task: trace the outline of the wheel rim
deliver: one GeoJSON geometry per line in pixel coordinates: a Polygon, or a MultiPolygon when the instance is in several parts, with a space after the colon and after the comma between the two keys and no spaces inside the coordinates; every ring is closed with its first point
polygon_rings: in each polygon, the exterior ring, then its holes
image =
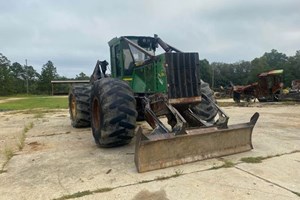
{"type": "Polygon", "coordinates": [[[100,119],[101,121],[100,112],[100,105],[98,100],[96,99],[98,98],[94,98],[93,102],[92,111],[92,118],[93,126],[97,129],[101,128],[100,127],[100,119]]]}
{"type": "Polygon", "coordinates": [[[76,114],[76,100],[74,95],[72,95],[71,104],[71,110],[72,118],[75,118],[76,114]]]}

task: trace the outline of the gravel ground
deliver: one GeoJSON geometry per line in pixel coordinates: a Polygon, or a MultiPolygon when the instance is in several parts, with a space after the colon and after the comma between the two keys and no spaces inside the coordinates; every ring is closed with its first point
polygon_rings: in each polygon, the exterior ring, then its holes
{"type": "Polygon", "coordinates": [[[244,107],[232,106],[223,108],[230,117],[230,124],[248,122],[254,112],[259,112],[260,116],[253,133],[253,141],[254,149],[251,151],[221,158],[201,161],[174,167],[138,174],[133,161],[135,141],[126,146],[110,149],[102,149],[95,146],[90,128],[80,129],[71,128],[68,110],[58,110],[51,112],[29,114],[25,111],[0,113],[0,165],[2,169],[0,173],[0,199],[71,199],[75,198],[84,199],[185,199],[299,199],[300,189],[300,104],[290,105],[268,103],[255,103],[244,107]],[[260,163],[247,163],[239,160],[246,157],[260,157],[264,160],[260,163]],[[232,164],[228,167],[220,167],[226,162],[232,164]]]}

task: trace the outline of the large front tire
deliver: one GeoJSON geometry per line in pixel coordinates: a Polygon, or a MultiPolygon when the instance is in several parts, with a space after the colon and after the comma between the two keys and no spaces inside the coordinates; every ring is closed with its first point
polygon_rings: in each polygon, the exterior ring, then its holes
{"type": "Polygon", "coordinates": [[[92,90],[91,107],[91,123],[93,135],[95,140],[96,144],[102,147],[111,147],[124,145],[129,143],[134,136],[134,132],[136,124],[136,119],[137,115],[136,108],[136,101],[134,97],[133,93],[131,89],[126,82],[118,79],[110,78],[104,78],[95,82],[94,82],[92,90]]]}

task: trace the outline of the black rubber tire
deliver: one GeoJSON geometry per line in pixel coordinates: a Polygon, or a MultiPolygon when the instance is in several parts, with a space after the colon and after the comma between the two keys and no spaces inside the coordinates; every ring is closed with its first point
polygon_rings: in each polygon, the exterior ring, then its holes
{"type": "Polygon", "coordinates": [[[233,94],[233,98],[234,102],[239,103],[240,103],[240,95],[241,97],[240,93],[234,91],[233,94]]]}
{"type": "Polygon", "coordinates": [[[136,125],[136,119],[137,115],[136,106],[136,101],[133,93],[131,89],[127,83],[121,80],[112,78],[103,78],[95,82],[94,83],[92,88],[91,107],[91,125],[94,138],[97,145],[103,147],[111,147],[124,145],[130,143],[130,142],[134,136],[134,132],[136,125]]]}
{"type": "Polygon", "coordinates": [[[90,117],[90,106],[91,86],[88,84],[81,84],[77,85],[73,85],[71,89],[70,90],[68,100],[69,98],[69,110],[71,121],[71,125],[76,128],[90,127],[91,122],[90,117]]]}
{"type": "MultiPolygon", "coordinates": [[[[213,105],[213,103],[208,101],[203,98],[202,97],[201,103],[197,104],[190,109],[200,117],[200,119],[204,120],[208,122],[212,122],[217,114],[218,112],[217,108],[213,105]]],[[[214,92],[210,89],[209,84],[201,80],[201,94],[204,94],[214,102],[216,102],[213,93],[214,92]]]]}

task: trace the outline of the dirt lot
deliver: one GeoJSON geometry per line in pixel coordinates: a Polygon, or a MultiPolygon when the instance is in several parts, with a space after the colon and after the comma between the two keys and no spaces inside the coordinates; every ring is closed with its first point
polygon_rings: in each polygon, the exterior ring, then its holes
{"type": "Polygon", "coordinates": [[[84,199],[160,199],[164,200],[173,199],[300,199],[300,105],[268,104],[257,103],[247,107],[225,107],[224,109],[230,117],[230,124],[247,122],[254,112],[260,112],[260,117],[253,133],[253,141],[254,149],[248,152],[220,158],[207,160],[160,170],[139,174],[136,170],[133,160],[134,154],[134,140],[130,145],[111,149],[99,149],[95,145],[89,128],[83,129],[75,129],[70,126],[68,110],[57,110],[53,112],[39,112],[28,115],[26,111],[16,112],[0,112],[0,166],[4,166],[0,173],[0,199],[71,199],[75,198],[84,199]],[[240,161],[241,158],[259,156],[263,159],[261,163],[248,163],[240,161]]]}

